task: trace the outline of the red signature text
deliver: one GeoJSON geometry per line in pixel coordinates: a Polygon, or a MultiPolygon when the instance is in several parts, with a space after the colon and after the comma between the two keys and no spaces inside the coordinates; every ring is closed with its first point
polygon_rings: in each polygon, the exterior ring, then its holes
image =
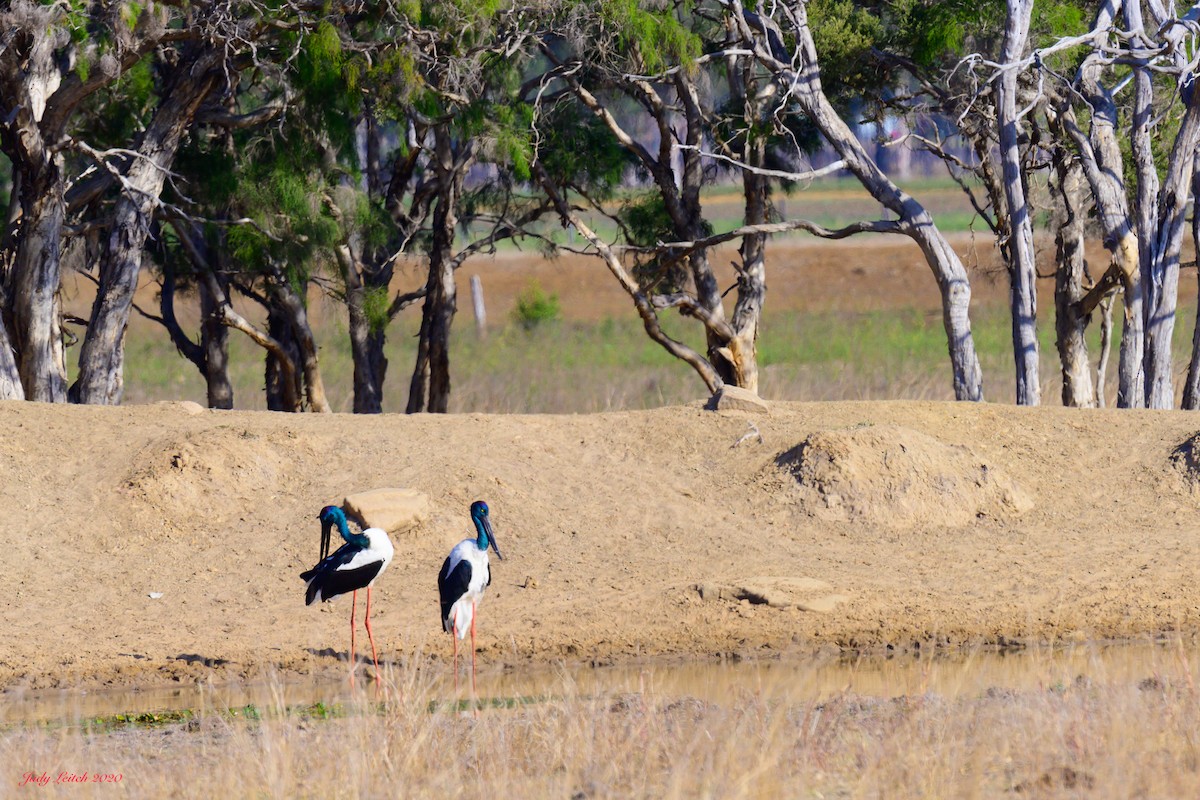
{"type": "Polygon", "coordinates": [[[56,775],[52,775],[45,771],[38,773],[30,771],[23,774],[18,786],[36,785],[44,788],[52,783],[58,785],[92,783],[119,783],[123,781],[123,773],[101,773],[62,771],[56,775]]]}

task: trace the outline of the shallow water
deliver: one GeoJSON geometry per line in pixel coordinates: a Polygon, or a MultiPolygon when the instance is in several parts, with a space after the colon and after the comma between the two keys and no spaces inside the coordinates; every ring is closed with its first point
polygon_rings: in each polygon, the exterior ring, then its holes
{"type": "MultiPolygon", "coordinates": [[[[998,689],[1020,691],[1065,686],[1082,679],[1101,684],[1127,684],[1155,678],[1162,672],[1192,676],[1200,667],[1200,646],[1176,643],[1166,644],[1079,645],[1066,648],[1043,648],[1004,653],[985,651],[955,656],[806,660],[694,662],[611,667],[556,667],[480,674],[478,689],[482,700],[609,695],[634,693],[661,698],[693,697],[714,702],[726,701],[747,693],[796,701],[816,701],[843,693],[883,698],[924,695],[967,696],[998,689]]],[[[148,689],[19,691],[0,695],[0,724],[45,723],[74,725],[99,717],[172,711],[241,709],[251,704],[260,709],[278,709],[323,703],[330,706],[372,699],[372,684],[360,671],[357,691],[343,681],[278,682],[213,686],[197,685],[148,689]]],[[[432,696],[455,697],[448,673],[418,679],[436,682],[432,696]]],[[[467,697],[470,673],[466,673],[459,696],[467,697]]]]}

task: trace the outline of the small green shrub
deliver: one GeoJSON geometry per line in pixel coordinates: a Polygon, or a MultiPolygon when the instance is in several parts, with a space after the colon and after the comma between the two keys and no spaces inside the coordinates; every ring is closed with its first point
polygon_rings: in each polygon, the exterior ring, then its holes
{"type": "Polygon", "coordinates": [[[536,280],[531,280],[518,296],[516,306],[513,312],[514,320],[522,325],[526,330],[530,330],[545,322],[555,321],[560,318],[561,312],[560,303],[556,294],[547,294],[536,280]]]}

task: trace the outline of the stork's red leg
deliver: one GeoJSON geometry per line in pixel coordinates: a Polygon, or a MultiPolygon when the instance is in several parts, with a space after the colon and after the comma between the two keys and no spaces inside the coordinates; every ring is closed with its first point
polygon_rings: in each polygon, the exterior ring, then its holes
{"type": "Polygon", "coordinates": [[[459,689],[458,684],[457,657],[457,643],[458,639],[457,630],[457,609],[452,612],[451,618],[452,624],[453,658],[453,668],[455,684],[455,693],[457,697],[459,689]]]}
{"type": "Polygon", "coordinates": [[[356,658],[356,636],[355,623],[357,596],[357,590],[352,593],[352,609],[350,617],[351,633],[351,646],[349,656],[351,669],[350,674],[350,682],[352,686],[355,680],[356,658]]]}
{"type": "Polygon", "coordinates": [[[370,621],[371,588],[369,586],[366,591],[367,599],[365,617],[365,625],[371,645],[373,662],[375,670],[375,681],[377,684],[381,682],[381,678],[370,621]]]}
{"type": "Polygon", "coordinates": [[[472,664],[472,696],[473,698],[477,695],[476,686],[476,666],[475,627],[476,605],[473,601],[472,605],[471,634],[471,642],[472,646],[471,650],[472,664]]]}

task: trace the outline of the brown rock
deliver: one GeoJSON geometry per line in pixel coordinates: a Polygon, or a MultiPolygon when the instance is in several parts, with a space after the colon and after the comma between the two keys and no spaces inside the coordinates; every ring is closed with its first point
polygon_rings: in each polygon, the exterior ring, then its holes
{"type": "Polygon", "coordinates": [[[377,527],[393,534],[417,526],[428,517],[430,510],[430,500],[425,493],[410,488],[381,488],[348,495],[341,504],[346,513],[365,527],[377,527]]]}

